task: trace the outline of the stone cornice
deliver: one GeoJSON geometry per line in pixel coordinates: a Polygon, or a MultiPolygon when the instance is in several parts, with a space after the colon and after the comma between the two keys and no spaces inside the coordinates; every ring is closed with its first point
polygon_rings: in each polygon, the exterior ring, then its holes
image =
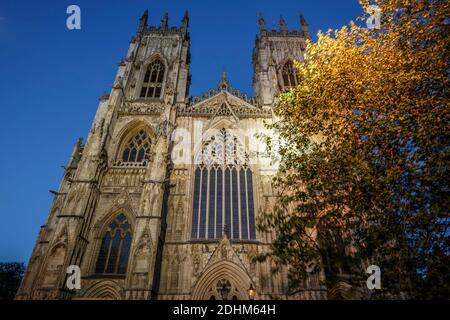
{"type": "Polygon", "coordinates": [[[163,103],[160,101],[155,101],[149,100],[147,101],[143,99],[136,99],[138,100],[133,100],[125,102],[122,107],[119,111],[119,115],[137,115],[141,114],[146,115],[159,115],[164,109],[163,103]]]}

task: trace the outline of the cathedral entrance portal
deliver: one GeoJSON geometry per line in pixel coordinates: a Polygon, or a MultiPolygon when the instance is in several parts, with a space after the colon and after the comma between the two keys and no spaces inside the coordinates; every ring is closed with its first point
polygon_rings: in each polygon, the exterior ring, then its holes
{"type": "Polygon", "coordinates": [[[248,300],[247,288],[250,287],[251,281],[247,273],[241,267],[234,263],[229,261],[220,261],[211,266],[201,275],[194,288],[192,295],[192,300],[248,300]]]}

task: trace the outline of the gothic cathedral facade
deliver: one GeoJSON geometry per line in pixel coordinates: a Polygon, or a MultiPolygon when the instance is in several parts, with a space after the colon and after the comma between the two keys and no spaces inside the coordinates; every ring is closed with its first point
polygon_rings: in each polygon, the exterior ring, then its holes
{"type": "Polygon", "coordinates": [[[293,61],[302,61],[306,40],[310,37],[307,24],[301,16],[299,31],[288,31],[282,17],[279,30],[266,30],[263,17],[259,18],[259,30],[253,54],[253,98],[232,88],[224,71],[218,86],[197,97],[190,97],[190,54],[189,19],[186,12],[180,27],[169,27],[167,14],[163,18],[159,27],[149,26],[147,10],[140,19],[137,32],[131,41],[126,57],[121,61],[111,92],[101,97],[91,129],[85,143],[79,140],[75,145],[58,190],[53,192],[54,198],[47,221],[41,228],[16,299],[249,299],[249,288],[255,289],[255,299],[326,299],[326,291],[312,279],[301,292],[289,293],[287,269],[272,275],[273,261],[255,262],[254,257],[268,250],[274,235],[260,232],[257,227],[258,216],[275,206],[276,193],[270,181],[276,172],[276,163],[253,138],[265,130],[265,123],[274,122],[273,108],[278,94],[297,83],[293,61]],[[81,273],[81,289],[68,290],[66,268],[71,265],[79,266],[81,273]]]}

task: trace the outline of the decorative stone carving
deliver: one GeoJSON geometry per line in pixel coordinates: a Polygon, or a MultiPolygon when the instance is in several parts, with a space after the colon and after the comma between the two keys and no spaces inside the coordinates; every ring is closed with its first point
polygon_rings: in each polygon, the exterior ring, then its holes
{"type": "Polygon", "coordinates": [[[43,274],[43,279],[42,283],[43,287],[48,287],[55,288],[57,287],[59,278],[63,276],[63,268],[64,262],[66,257],[67,247],[64,241],[67,238],[62,238],[60,243],[53,247],[47,260],[47,264],[45,270],[43,274]]]}
{"type": "Polygon", "coordinates": [[[268,118],[272,116],[270,109],[266,109],[255,105],[255,101],[252,100],[248,101],[244,100],[244,95],[237,96],[227,91],[221,91],[213,96],[203,99],[193,100],[193,104],[185,108],[180,105],[177,105],[177,111],[180,116],[200,116],[204,117],[225,116],[233,115],[239,118],[268,118]]]}
{"type": "MultiPolygon", "coordinates": [[[[180,27],[169,27],[168,22],[162,27],[148,27],[145,19],[140,22],[138,34],[133,37],[127,56],[119,68],[111,93],[102,96],[95,122],[84,146],[79,142],[73,152],[53,204],[61,210],[50,213],[46,232],[42,233],[31,258],[20,293],[21,298],[42,298],[55,299],[68,293],[60,294],[68,258],[82,256],[83,285],[87,289],[78,295],[82,297],[106,299],[149,299],[153,286],[152,280],[159,281],[158,299],[222,299],[218,291],[224,284],[229,298],[247,299],[247,290],[252,283],[262,298],[269,298],[269,294],[276,294],[280,299],[289,297],[278,289],[284,286],[286,276],[272,277],[270,273],[270,263],[254,263],[252,258],[269,247],[269,235],[257,233],[257,241],[241,242],[228,240],[225,233],[223,239],[193,240],[191,234],[195,185],[192,165],[170,163],[171,143],[170,138],[176,125],[187,135],[193,134],[197,123],[202,123],[206,129],[228,128],[244,131],[248,129],[262,130],[265,122],[276,120],[272,112],[281,62],[288,58],[301,60],[304,47],[303,33],[288,31],[268,31],[260,19],[261,36],[257,39],[254,54],[254,98],[232,87],[225,72],[217,86],[195,97],[187,97],[190,81],[190,64],[188,20],[186,15],[180,27]],[[133,234],[126,275],[117,275],[95,273],[105,218],[119,211],[126,211],[133,234]],[[124,164],[116,160],[125,154],[120,145],[124,135],[139,129],[143,123],[152,128],[150,155],[146,162],[124,164]],[[162,95],[157,98],[138,98],[144,67],[157,55],[166,66],[161,88],[162,95]]],[[[251,195],[258,210],[251,210],[257,215],[272,208],[275,202],[270,183],[260,177],[270,169],[261,161],[251,165],[248,160],[251,154],[245,150],[250,139],[242,139],[241,143],[234,143],[230,154],[242,155],[238,164],[252,166],[253,194],[247,193],[248,202],[251,195]]],[[[193,140],[189,156],[195,161],[197,154],[206,154],[210,137],[204,137],[197,149],[193,140]]],[[[217,180],[205,184],[205,188],[225,182],[217,180]]],[[[138,154],[137,148],[130,145],[128,153],[138,154]]],[[[241,212],[244,203],[236,200],[241,212]]],[[[225,201],[222,201],[222,214],[225,215],[225,201]]],[[[204,207],[209,209],[212,202],[208,200],[204,207]]],[[[238,180],[247,184],[248,178],[238,180]]]]}
{"type": "Polygon", "coordinates": [[[142,99],[138,99],[136,100],[132,100],[125,102],[123,106],[119,112],[120,115],[158,115],[162,112],[163,108],[163,104],[156,102],[149,103],[142,99]]]}
{"type": "Polygon", "coordinates": [[[138,273],[147,272],[150,264],[150,259],[152,255],[152,248],[153,246],[151,237],[150,232],[148,228],[146,228],[141,236],[136,248],[134,259],[134,266],[133,271],[138,273]]]}
{"type": "Polygon", "coordinates": [[[117,207],[122,207],[126,205],[131,206],[132,201],[128,192],[126,188],[122,188],[122,190],[120,194],[118,195],[114,201],[114,205],[117,207]]]}

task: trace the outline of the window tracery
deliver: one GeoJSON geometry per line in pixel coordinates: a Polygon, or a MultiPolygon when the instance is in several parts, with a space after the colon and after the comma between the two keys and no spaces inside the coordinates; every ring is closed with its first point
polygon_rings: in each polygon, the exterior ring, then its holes
{"type": "Polygon", "coordinates": [[[165,67],[163,62],[159,59],[156,59],[150,63],[147,68],[143,81],[140,94],[140,98],[161,98],[162,87],[165,71],[165,67]]]}
{"type": "Polygon", "coordinates": [[[193,240],[210,239],[214,240],[221,239],[225,231],[228,238],[235,240],[256,240],[253,189],[253,177],[252,172],[248,166],[248,156],[243,145],[238,138],[226,129],[222,129],[205,142],[197,160],[199,161],[194,173],[194,187],[191,236],[193,240]]]}
{"type": "Polygon", "coordinates": [[[141,129],[138,133],[131,137],[123,147],[123,150],[119,154],[119,158],[116,165],[125,166],[146,166],[150,158],[150,154],[151,140],[145,130],[141,129]]]}
{"type": "Polygon", "coordinates": [[[131,243],[131,227],[125,215],[120,213],[110,224],[103,238],[98,257],[96,266],[95,273],[100,274],[125,274],[127,269],[128,260],[131,243]]]}
{"type": "Polygon", "coordinates": [[[292,61],[287,61],[284,65],[282,69],[282,75],[284,88],[287,89],[294,87],[298,85],[298,79],[296,73],[295,67],[292,61]]]}

